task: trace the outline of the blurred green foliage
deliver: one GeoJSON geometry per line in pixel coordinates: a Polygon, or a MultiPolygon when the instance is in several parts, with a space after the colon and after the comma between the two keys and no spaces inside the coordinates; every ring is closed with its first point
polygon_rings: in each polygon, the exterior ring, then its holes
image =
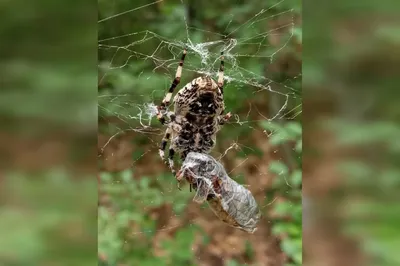
{"type": "Polygon", "coordinates": [[[87,160],[87,147],[92,158],[96,143],[97,55],[96,50],[97,18],[93,11],[97,8],[95,2],[79,1],[50,1],[42,0],[31,2],[17,1],[1,1],[0,6],[1,21],[0,26],[0,116],[2,122],[0,126],[1,141],[0,148],[0,265],[94,265],[97,261],[96,239],[97,241],[96,218],[97,185],[95,179],[86,171],[83,175],[82,168],[96,170],[93,161],[87,160]]]}
{"type": "Polygon", "coordinates": [[[171,261],[167,263],[164,259],[155,257],[152,253],[152,238],[157,230],[155,221],[148,212],[154,208],[160,207],[166,204],[173,204],[175,215],[182,215],[186,204],[181,204],[181,202],[187,202],[191,195],[188,190],[179,191],[182,193],[168,193],[162,188],[171,186],[171,182],[167,176],[164,178],[160,177],[155,180],[151,180],[147,177],[142,177],[139,179],[133,179],[133,173],[130,169],[125,171],[113,174],[105,172],[101,173],[100,191],[100,195],[107,195],[107,203],[103,206],[99,206],[98,228],[99,234],[98,242],[99,244],[99,254],[106,257],[108,263],[112,265],[118,262],[129,262],[129,264],[152,265],[157,262],[157,265],[187,265],[188,255],[191,259],[190,251],[184,252],[185,248],[186,249],[191,247],[187,244],[193,242],[193,236],[191,233],[194,227],[191,226],[178,232],[172,246],[167,243],[163,244],[171,255],[171,261]],[[136,225],[134,231],[132,231],[132,222],[136,225]],[[132,239],[127,239],[130,235],[132,239]]]}
{"type": "MultiPolygon", "coordinates": [[[[40,1],[40,4],[35,2],[14,1],[7,3],[2,3],[2,20],[0,31],[2,38],[0,53],[1,85],[0,96],[0,114],[4,117],[15,119],[39,119],[63,126],[67,125],[81,127],[87,126],[96,127],[96,90],[93,86],[96,82],[96,69],[93,65],[96,61],[96,54],[93,50],[96,36],[95,17],[91,11],[92,5],[88,3],[80,4],[80,11],[76,12],[75,6],[69,2],[60,2],[56,5],[50,1],[40,1]]],[[[27,122],[27,127],[32,125],[27,122]]]]}
{"type": "Polygon", "coordinates": [[[302,130],[300,122],[291,121],[282,125],[278,123],[264,121],[261,125],[272,135],[269,139],[270,143],[276,147],[279,145],[286,145],[290,143],[292,155],[296,160],[296,166],[292,169],[284,162],[279,160],[273,161],[269,164],[269,171],[278,176],[274,180],[270,193],[275,190],[274,196],[279,197],[283,197],[286,199],[273,204],[272,210],[277,217],[273,222],[272,230],[273,234],[278,236],[282,239],[281,244],[281,248],[292,261],[288,265],[302,265],[302,203],[301,198],[302,176],[301,160],[302,144],[302,130]]]}
{"type": "Polygon", "coordinates": [[[2,181],[0,192],[2,196],[0,203],[0,265],[42,265],[46,263],[64,265],[89,265],[95,262],[93,256],[96,252],[97,229],[92,225],[96,223],[95,211],[93,207],[93,199],[97,197],[96,192],[93,188],[93,182],[89,179],[85,178],[79,181],[71,181],[70,176],[67,172],[60,169],[53,169],[42,173],[30,174],[15,171],[6,175],[2,181]],[[77,185],[79,189],[79,198],[75,193],[77,185]]]}
{"type": "Polygon", "coordinates": [[[400,67],[398,12],[400,1],[363,1],[358,3],[342,0],[319,5],[320,1],[308,1],[304,7],[304,21],[306,30],[303,35],[305,45],[303,70],[304,76],[304,96],[307,100],[310,112],[305,136],[322,132],[328,138],[316,143],[327,144],[320,148],[311,142],[312,148],[307,148],[307,156],[331,159],[331,168],[338,174],[333,174],[335,180],[327,181],[334,183],[330,189],[330,193],[324,193],[325,198],[313,196],[314,203],[320,205],[320,213],[315,212],[315,217],[325,217],[319,221],[320,227],[332,223],[336,224],[338,228],[325,228],[330,234],[356,240],[354,247],[361,252],[340,253],[334,248],[343,246],[343,242],[335,241],[326,237],[321,245],[332,247],[331,253],[325,253],[321,261],[314,261],[314,266],[325,262],[325,257],[329,254],[336,259],[332,265],[351,265],[351,259],[357,262],[363,259],[362,265],[399,265],[400,261],[397,251],[400,247],[398,226],[400,222],[400,218],[398,210],[400,178],[399,159],[399,127],[398,86],[400,79],[396,70],[400,67]]]}

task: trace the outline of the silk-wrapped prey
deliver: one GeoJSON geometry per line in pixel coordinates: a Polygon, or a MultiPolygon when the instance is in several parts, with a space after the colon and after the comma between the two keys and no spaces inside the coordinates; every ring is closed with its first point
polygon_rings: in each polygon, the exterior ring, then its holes
{"type": "Polygon", "coordinates": [[[207,201],[210,207],[220,220],[232,226],[253,234],[257,228],[257,224],[260,219],[261,214],[256,201],[250,191],[229,177],[222,165],[209,155],[195,152],[190,152],[186,157],[177,176],[178,180],[186,179],[194,189],[196,193],[194,201],[200,203],[207,201]]]}

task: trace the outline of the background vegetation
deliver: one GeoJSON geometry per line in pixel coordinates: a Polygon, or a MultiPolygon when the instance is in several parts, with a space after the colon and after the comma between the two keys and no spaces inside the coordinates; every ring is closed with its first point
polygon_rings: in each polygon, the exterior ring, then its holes
{"type": "MultiPolygon", "coordinates": [[[[154,22],[155,31],[172,40],[184,40],[181,23],[173,20],[182,18],[182,7],[178,16],[173,13],[179,2],[168,2],[169,20],[155,10],[146,8],[116,20],[109,20],[110,25],[97,23],[97,1],[15,1],[1,2],[0,97],[1,126],[0,137],[0,265],[97,265],[97,197],[98,183],[94,176],[96,172],[97,119],[96,108],[98,100],[103,107],[97,92],[97,27],[109,37],[150,27],[149,21],[154,22]]],[[[398,159],[399,111],[397,98],[399,79],[398,1],[325,1],[309,0],[304,3],[304,45],[303,61],[304,85],[304,112],[302,121],[305,150],[303,158],[303,221],[304,265],[317,265],[398,265],[399,233],[398,227],[399,175],[398,159]]],[[[189,260],[196,264],[221,265],[221,257],[229,265],[265,263],[279,266],[287,255],[295,264],[297,251],[291,252],[283,246],[296,239],[296,220],[275,218],[271,210],[280,201],[265,193],[274,190],[264,174],[285,169],[280,165],[269,168],[269,161],[282,161],[281,155],[262,149],[266,137],[255,129],[264,130],[262,121],[239,125],[230,123],[218,139],[222,146],[214,155],[226,150],[233,139],[264,151],[255,156],[246,151],[247,160],[231,174],[241,182],[249,184],[252,192],[257,185],[262,193],[255,193],[260,205],[274,203],[263,207],[270,223],[263,221],[258,235],[247,237],[225,227],[207,210],[190,203],[192,195],[185,191],[176,194],[175,185],[153,151],[146,153],[154,170],[136,160],[148,150],[127,134],[137,120],[133,119],[119,125],[125,136],[108,147],[127,147],[118,151],[129,159],[117,161],[122,157],[107,155],[99,148],[99,156],[103,164],[104,191],[111,190],[118,180],[136,185],[120,186],[100,198],[102,208],[109,202],[125,203],[134,210],[117,225],[114,213],[124,214],[115,204],[100,215],[109,215],[110,231],[100,231],[102,262],[111,264],[116,257],[122,264],[140,260],[146,263],[162,258],[161,264],[189,260]],[[274,237],[282,224],[292,237],[274,237]],[[124,197],[120,189],[139,191],[124,197]],[[194,250],[188,250],[186,243],[194,244],[194,250]],[[135,234],[125,234],[124,229],[131,229],[135,234]],[[126,242],[136,249],[127,251],[126,242]],[[107,188],[110,177],[116,180],[107,188]],[[164,203],[154,206],[160,198],[164,203]],[[134,222],[126,227],[126,220],[134,222]],[[146,201],[133,201],[130,197],[146,201]],[[160,180],[160,186],[153,185],[160,180]]],[[[231,17],[225,16],[228,6],[234,7],[236,26],[261,11],[258,1],[217,1],[195,8],[200,14],[211,13],[211,22],[220,21],[224,27],[231,17]]],[[[254,118],[246,119],[249,108],[242,99],[250,99],[254,106],[257,97],[263,106],[272,106],[274,94],[241,94],[237,83],[229,83],[233,99],[228,105],[245,120],[262,119],[253,113],[254,118]]],[[[131,88],[151,90],[146,85],[160,85],[151,99],[160,100],[166,83],[153,84],[146,80],[139,86],[132,86],[130,80],[140,81],[130,67],[146,61],[139,59],[122,68],[119,77],[128,79],[109,82],[121,93],[133,93],[131,88]]],[[[288,59],[293,67],[300,61],[283,56],[293,54],[285,49],[278,54],[273,61],[244,57],[239,61],[248,69],[268,65],[268,74],[282,81],[288,73],[280,68],[288,59]]],[[[144,3],[113,2],[100,2],[100,17],[105,17],[135,8],[144,3]]],[[[222,161],[229,171],[243,161],[240,149],[231,151],[222,161]]],[[[98,141],[106,139],[118,129],[111,123],[103,126],[98,141]]],[[[153,83],[159,74],[152,65],[145,67],[153,83]]],[[[300,13],[294,3],[287,0],[282,3],[300,13]]],[[[296,24],[296,43],[302,36],[300,26],[296,24]]],[[[207,17],[201,16],[196,27],[202,28],[207,17]]],[[[278,185],[283,191],[296,192],[292,187],[278,185]]],[[[123,109],[109,103],[108,110],[114,107],[120,114],[123,109]]],[[[291,44],[285,48],[302,48],[301,44],[291,44]]],[[[152,138],[157,144],[161,136],[155,134],[152,138]]],[[[264,25],[263,32],[277,25],[264,25]]],[[[287,80],[296,89],[295,78],[287,80]]],[[[109,55],[103,55],[102,62],[109,61],[109,55]]],[[[299,174],[293,174],[292,182],[298,180],[299,174]]],[[[268,114],[259,104],[260,113],[268,114]]],[[[144,136],[144,146],[151,141],[144,136]]],[[[215,22],[205,25],[213,28],[215,22]]],[[[300,205],[292,201],[297,210],[300,205]]],[[[138,103],[135,97],[130,103],[138,103]]],[[[270,34],[268,41],[274,40],[270,34]]]]}
{"type": "MultiPolygon", "coordinates": [[[[302,257],[301,212],[301,125],[300,121],[301,105],[301,46],[300,1],[273,1],[261,5],[259,1],[214,1],[206,4],[198,1],[164,1],[138,9],[150,1],[119,1],[99,1],[99,165],[101,172],[99,179],[99,260],[106,265],[301,265],[302,257]],[[239,66],[260,76],[273,80],[271,88],[284,94],[292,93],[286,110],[271,122],[266,117],[273,117],[284,104],[285,97],[251,86],[248,81],[233,80],[226,85],[225,94],[227,109],[238,116],[243,123],[232,122],[225,126],[218,136],[218,144],[212,155],[218,157],[226,152],[221,161],[226,169],[239,183],[247,184],[259,203],[264,216],[255,235],[249,235],[227,226],[217,219],[206,205],[199,206],[191,200],[194,194],[185,189],[178,191],[173,177],[158,157],[157,147],[164,130],[154,118],[149,127],[143,127],[138,118],[138,109],[149,103],[159,103],[173,78],[182,46],[187,40],[184,18],[185,13],[189,29],[189,33],[194,44],[222,40],[228,26],[230,31],[244,24],[246,29],[237,31],[232,37],[241,40],[259,35],[261,38],[249,39],[249,45],[238,45],[231,53],[248,55],[239,58],[239,66]],[[172,50],[156,50],[162,39],[169,43],[172,50]],[[136,34],[147,30],[151,32],[145,42],[139,43],[144,35],[136,34]],[[153,59],[171,60],[162,68],[155,68],[160,64],[153,59]],[[272,59],[253,55],[271,54],[282,48],[272,59]],[[268,10],[260,17],[256,17],[260,10],[268,10]],[[245,23],[250,19],[262,21],[255,23],[245,23]],[[264,46],[253,45],[263,41],[264,46]],[[293,23],[292,27],[281,27],[293,23]],[[152,32],[160,36],[154,38],[152,32]]],[[[190,46],[181,84],[185,84],[199,75],[200,57],[190,46]]],[[[240,70],[232,69],[232,60],[227,55],[226,75],[236,77],[240,70]]],[[[210,52],[217,54],[221,46],[217,46],[210,52]]],[[[244,79],[251,79],[251,75],[245,73],[244,79]]],[[[264,79],[255,80],[266,86],[264,79]]],[[[146,115],[142,123],[147,124],[146,115]]]]}
{"type": "Polygon", "coordinates": [[[8,266],[29,265],[97,265],[97,183],[95,177],[96,170],[97,92],[97,18],[95,12],[97,5],[82,1],[77,8],[73,1],[45,1],[27,2],[26,1],[1,2],[0,45],[0,241],[0,265],[8,266]]]}
{"type": "Polygon", "coordinates": [[[399,3],[395,1],[363,1],[360,5],[340,0],[320,5],[318,1],[307,1],[304,6],[304,44],[305,44],[303,73],[304,109],[307,119],[303,119],[304,139],[303,173],[303,204],[304,262],[308,265],[336,265],[398,265],[400,261],[397,252],[400,246],[398,225],[400,221],[398,209],[399,196],[398,191],[400,182],[398,138],[399,126],[398,90],[399,76],[394,70],[400,66],[399,41],[399,20],[393,11],[399,8],[399,3]]]}

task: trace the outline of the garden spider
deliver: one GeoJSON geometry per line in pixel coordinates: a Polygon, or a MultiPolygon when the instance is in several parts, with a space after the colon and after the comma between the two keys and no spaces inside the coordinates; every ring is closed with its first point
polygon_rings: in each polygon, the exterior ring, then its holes
{"type": "MultiPolygon", "coordinates": [[[[216,138],[216,134],[224,123],[231,117],[230,113],[224,115],[223,87],[224,83],[224,61],[223,52],[221,52],[221,61],[218,76],[218,82],[215,82],[211,77],[207,75],[199,77],[193,80],[178,91],[173,100],[174,106],[174,112],[169,111],[168,109],[174,90],[180,82],[184,61],[187,51],[184,49],[175,77],[167,93],[157,111],[157,119],[164,125],[168,125],[159,149],[159,155],[168,165],[174,177],[177,177],[173,159],[176,152],[180,154],[182,160],[184,160],[189,152],[209,153],[215,145],[216,138]],[[165,151],[167,143],[170,138],[171,140],[169,148],[168,160],[165,159],[165,151]]],[[[178,178],[178,189],[180,179],[178,178]]]]}

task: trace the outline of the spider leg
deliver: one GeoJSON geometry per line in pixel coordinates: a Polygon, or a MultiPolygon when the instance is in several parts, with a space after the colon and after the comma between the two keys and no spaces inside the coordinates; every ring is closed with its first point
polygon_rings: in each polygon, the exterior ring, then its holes
{"type": "Polygon", "coordinates": [[[172,83],[166,95],[162,101],[161,105],[158,108],[158,112],[157,119],[164,125],[165,121],[164,113],[171,100],[174,90],[180,82],[183,66],[184,60],[187,52],[186,49],[184,49],[179,65],[176,72],[175,78],[172,83]]]}
{"type": "Polygon", "coordinates": [[[170,138],[172,130],[169,126],[166,130],[163,138],[159,148],[159,154],[162,160],[164,161],[165,159],[165,151],[167,143],[170,138]]]}
{"type": "Polygon", "coordinates": [[[185,160],[187,156],[188,152],[189,151],[186,150],[182,151],[181,156],[181,160],[184,161],[185,161],[185,160]]]}
{"type": "Polygon", "coordinates": [[[190,192],[192,192],[192,187],[195,188],[195,186],[193,184],[193,180],[194,180],[192,176],[187,171],[180,169],[182,170],[179,170],[176,176],[177,182],[178,182],[177,186],[179,190],[181,190],[180,186],[181,182],[185,179],[188,181],[190,188],[190,192]]]}
{"type": "Polygon", "coordinates": [[[224,59],[223,50],[221,53],[221,61],[219,70],[218,75],[218,85],[221,91],[221,93],[223,93],[224,79],[224,59]]]}
{"type": "Polygon", "coordinates": [[[231,117],[232,116],[230,112],[228,113],[227,114],[218,116],[218,124],[220,125],[224,125],[231,117]]]}
{"type": "MultiPolygon", "coordinates": [[[[178,189],[180,189],[180,184],[183,178],[182,176],[183,176],[180,172],[179,170],[177,178],[178,182],[178,189]]],[[[181,158],[182,162],[184,162],[188,153],[188,150],[187,152],[186,150],[181,153],[181,158]]],[[[192,192],[192,184],[193,183],[189,182],[190,190],[189,188],[190,192],[192,192]]]]}
{"type": "Polygon", "coordinates": [[[176,171],[174,165],[174,159],[173,161],[175,153],[174,147],[170,147],[169,150],[168,159],[169,167],[174,177],[176,177],[176,171]]]}
{"type": "MultiPolygon", "coordinates": [[[[223,94],[224,78],[224,53],[222,50],[221,55],[221,61],[219,70],[218,75],[218,85],[220,89],[222,94],[223,94]]],[[[224,111],[225,110],[223,110],[217,119],[218,119],[218,123],[219,125],[223,125],[230,119],[231,115],[230,111],[228,114],[224,115],[223,116],[224,111]]]]}
{"type": "Polygon", "coordinates": [[[176,176],[177,183],[177,187],[180,191],[181,190],[180,185],[184,177],[184,172],[183,174],[182,170],[179,170],[176,176]]]}
{"type": "Polygon", "coordinates": [[[175,153],[175,151],[173,147],[170,147],[169,151],[168,160],[170,169],[173,175],[177,180],[178,181],[177,186],[178,189],[181,190],[180,186],[181,178],[181,172],[179,171],[177,176],[176,171],[174,165],[174,161],[173,161],[175,153]]]}

